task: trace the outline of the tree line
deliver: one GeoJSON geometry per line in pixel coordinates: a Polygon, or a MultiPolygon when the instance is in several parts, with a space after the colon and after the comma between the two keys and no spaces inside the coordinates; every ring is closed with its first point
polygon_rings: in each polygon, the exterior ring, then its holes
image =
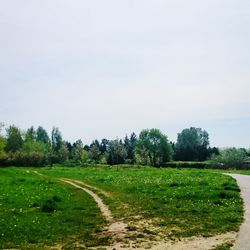
{"type": "MultiPolygon", "coordinates": [[[[209,135],[206,131],[199,128],[192,127],[184,129],[177,135],[177,142],[175,143],[169,141],[167,136],[158,129],[143,129],[138,136],[134,133],[121,139],[109,140],[105,138],[101,140],[95,140],[90,144],[84,145],[81,139],[77,140],[73,143],[64,140],[59,129],[55,127],[52,130],[50,135],[42,126],[35,128],[32,126],[25,131],[21,131],[17,126],[13,125],[6,128],[6,135],[1,134],[4,125],[0,125],[0,165],[29,166],[44,166],[56,164],[80,165],[93,164],[106,164],[110,165],[123,164],[128,164],[149,165],[157,167],[162,166],[166,163],[172,161],[204,161],[208,159],[221,162],[223,157],[219,158],[222,154],[217,147],[209,147],[209,135]]],[[[243,158],[248,155],[249,152],[241,150],[243,158]]]]}

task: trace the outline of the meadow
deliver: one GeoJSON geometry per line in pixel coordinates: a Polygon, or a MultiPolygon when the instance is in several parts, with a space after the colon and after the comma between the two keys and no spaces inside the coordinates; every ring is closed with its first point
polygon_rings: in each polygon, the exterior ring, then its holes
{"type": "Polygon", "coordinates": [[[54,245],[56,243],[63,243],[67,248],[67,245],[78,240],[84,239],[86,245],[90,246],[102,244],[98,240],[102,241],[104,239],[98,239],[93,237],[93,233],[101,229],[105,223],[104,219],[92,198],[85,193],[51,179],[44,179],[39,176],[32,174],[31,170],[14,168],[0,169],[1,174],[0,179],[0,249],[10,248],[31,249],[44,249],[44,246],[54,245]]]}
{"type": "Polygon", "coordinates": [[[153,239],[157,236],[166,239],[179,239],[183,237],[198,236],[206,237],[232,231],[238,231],[243,219],[243,202],[240,196],[240,191],[236,183],[232,178],[210,170],[174,169],[158,169],[146,167],[129,168],[115,167],[96,167],[76,168],[56,167],[52,168],[9,168],[1,169],[0,186],[0,248],[11,248],[18,247],[22,249],[43,249],[44,245],[62,244],[65,250],[76,242],[80,242],[85,247],[111,244],[112,239],[101,233],[103,229],[107,224],[99,209],[91,197],[84,192],[59,181],[59,177],[82,181],[98,194],[109,207],[115,219],[125,222],[127,226],[127,230],[135,233],[129,236],[132,241],[141,238],[153,239]],[[42,175],[34,174],[35,170],[42,175]]]}

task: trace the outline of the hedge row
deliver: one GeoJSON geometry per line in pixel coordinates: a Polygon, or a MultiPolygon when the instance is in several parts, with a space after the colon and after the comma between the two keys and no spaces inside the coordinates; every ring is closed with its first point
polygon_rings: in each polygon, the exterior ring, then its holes
{"type": "MultiPolygon", "coordinates": [[[[22,152],[16,152],[18,153],[8,155],[8,156],[0,158],[0,167],[17,166],[38,167],[42,167],[52,165],[53,160],[53,156],[48,157],[44,154],[37,152],[32,152],[28,153],[22,152]]],[[[230,169],[229,167],[223,164],[217,164],[209,162],[183,162],[180,161],[176,162],[168,162],[159,166],[162,168],[185,168],[206,169],[230,169]]],[[[250,170],[250,163],[248,164],[243,164],[239,166],[235,166],[234,169],[246,170],[250,170]]],[[[134,167],[144,167],[137,165],[122,164],[120,165],[114,165],[111,167],[121,167],[125,168],[134,167]]],[[[68,161],[64,164],[58,164],[61,165],[70,167],[79,166],[73,162],[68,161]]],[[[84,164],[84,166],[102,167],[109,166],[105,164],[84,164]]]]}
{"type": "MultiPolygon", "coordinates": [[[[223,164],[217,164],[209,162],[183,162],[177,161],[179,162],[168,162],[162,165],[161,166],[161,167],[166,168],[188,168],[205,169],[230,169],[227,165],[223,164]]],[[[241,164],[243,165],[235,166],[234,169],[246,169],[244,170],[250,169],[250,164],[241,164]]]]}
{"type": "Polygon", "coordinates": [[[48,165],[49,161],[48,162],[48,158],[45,154],[37,152],[32,152],[28,153],[24,152],[16,152],[18,153],[10,154],[8,156],[0,158],[0,166],[4,167],[11,166],[19,166],[38,167],[42,167],[48,165]]]}

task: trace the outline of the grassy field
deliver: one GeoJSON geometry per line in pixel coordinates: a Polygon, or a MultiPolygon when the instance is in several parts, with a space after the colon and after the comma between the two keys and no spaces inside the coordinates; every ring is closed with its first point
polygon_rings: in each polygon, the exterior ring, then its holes
{"type": "Polygon", "coordinates": [[[39,176],[33,175],[29,170],[27,171],[15,168],[0,169],[0,249],[7,248],[36,249],[44,249],[44,245],[50,245],[56,242],[66,246],[73,241],[83,241],[87,245],[96,245],[103,244],[91,234],[99,230],[104,226],[105,222],[92,198],[85,193],[65,185],[60,184],[54,180],[44,179],[39,176]]]}
{"type": "Polygon", "coordinates": [[[102,169],[102,168],[65,168],[58,171],[58,169],[43,170],[43,173],[55,177],[66,177],[81,180],[87,183],[100,188],[111,193],[112,197],[106,200],[115,216],[120,217],[127,217],[139,215],[144,218],[156,219],[155,222],[157,226],[166,227],[167,231],[173,228],[175,228],[169,233],[182,236],[203,235],[207,236],[215,233],[233,230],[237,230],[242,220],[242,201],[239,195],[239,189],[235,181],[231,178],[223,175],[202,170],[192,170],[137,168],[133,169],[111,168],[102,169]]]}
{"type": "MultiPolygon", "coordinates": [[[[28,169],[29,173],[23,168],[0,169],[1,173],[0,182],[0,207],[1,211],[0,218],[0,248],[23,246],[26,250],[32,243],[49,244],[63,242],[81,241],[88,245],[108,244],[109,238],[94,237],[94,232],[100,232],[105,222],[92,198],[83,192],[56,181],[60,177],[68,178],[83,181],[88,184],[106,191],[109,195],[104,196],[102,192],[95,191],[109,206],[115,218],[122,219],[129,225],[128,230],[135,231],[140,223],[142,233],[153,236],[160,233],[165,238],[175,239],[192,236],[209,236],[230,231],[237,231],[243,219],[243,203],[240,197],[239,189],[236,183],[232,178],[206,170],[138,168],[57,168],[28,169]],[[32,174],[33,170],[50,177],[48,178],[32,174]],[[46,205],[51,206],[56,210],[46,212],[46,205]]],[[[134,237],[144,237],[138,234],[134,237]]]]}
{"type": "Polygon", "coordinates": [[[242,170],[237,172],[239,173],[240,174],[250,175],[250,170],[242,170]]]}

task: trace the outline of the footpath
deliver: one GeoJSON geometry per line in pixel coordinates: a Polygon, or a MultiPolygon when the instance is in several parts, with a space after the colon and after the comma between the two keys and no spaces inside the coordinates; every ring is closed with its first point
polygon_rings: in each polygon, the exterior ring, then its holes
{"type": "Polygon", "coordinates": [[[238,235],[236,240],[236,244],[234,250],[250,250],[250,175],[232,174],[226,174],[234,178],[237,182],[241,190],[241,194],[244,201],[244,210],[245,208],[244,218],[245,220],[241,227],[238,235]]]}

